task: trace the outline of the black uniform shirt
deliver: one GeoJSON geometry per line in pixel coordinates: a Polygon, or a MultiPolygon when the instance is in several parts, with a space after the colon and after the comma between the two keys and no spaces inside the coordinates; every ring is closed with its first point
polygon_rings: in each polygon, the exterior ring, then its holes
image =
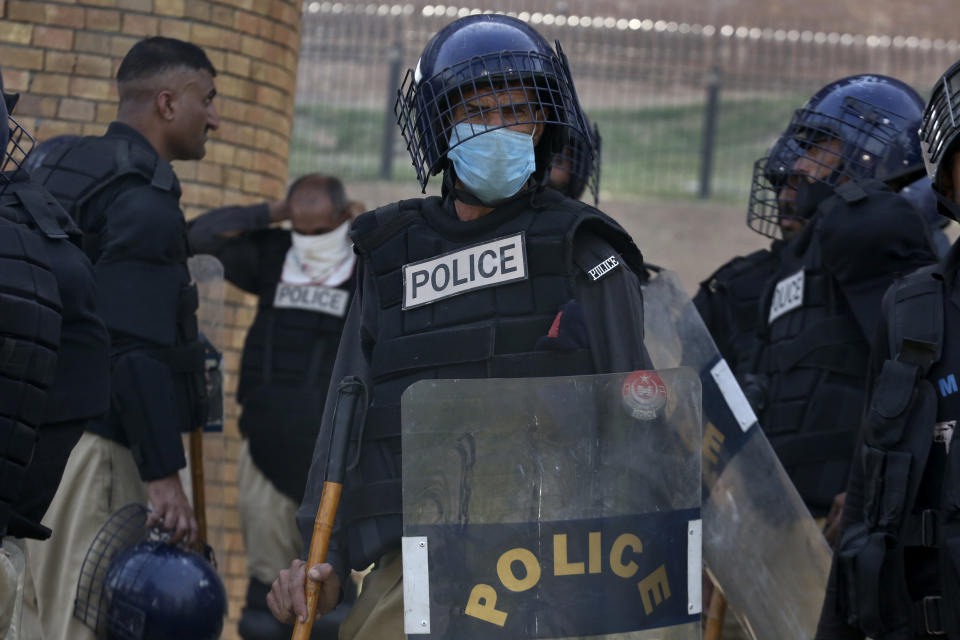
{"type": "MultiPolygon", "coordinates": [[[[577,277],[574,285],[575,299],[581,306],[594,367],[597,372],[623,372],[646,368],[650,363],[643,344],[643,302],[638,276],[625,266],[614,270],[598,281],[591,281],[584,273],[577,277]]],[[[364,382],[368,389],[372,388],[371,360],[380,312],[375,273],[362,262],[359,266],[358,286],[349,310],[332,377],[331,388],[324,411],[321,435],[326,432],[332,422],[337,382],[348,376],[355,376],[364,382]]],[[[319,437],[304,499],[297,514],[297,521],[308,549],[319,504],[327,459],[323,437],[319,437]]],[[[609,245],[591,232],[580,231],[573,240],[574,256],[595,254],[600,246],[604,255],[611,255],[609,245]]],[[[335,537],[331,542],[327,557],[343,580],[345,573],[345,554],[336,548],[337,544],[335,537]]],[[[454,208],[449,204],[449,213],[455,216],[454,208]]]]}

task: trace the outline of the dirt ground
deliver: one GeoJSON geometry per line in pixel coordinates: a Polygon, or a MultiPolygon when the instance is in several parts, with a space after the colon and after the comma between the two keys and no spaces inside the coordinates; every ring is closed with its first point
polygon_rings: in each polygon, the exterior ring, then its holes
{"type": "MultiPolygon", "coordinates": [[[[636,241],[647,261],[676,271],[689,292],[694,293],[698,284],[731,257],[748,253],[767,246],[770,241],[748,229],[745,223],[747,209],[726,204],[694,201],[647,201],[601,200],[600,208],[624,226],[636,241]]],[[[348,197],[362,202],[370,209],[383,204],[400,199],[418,197],[420,191],[414,186],[407,188],[394,183],[358,182],[346,184],[348,197]]]]}

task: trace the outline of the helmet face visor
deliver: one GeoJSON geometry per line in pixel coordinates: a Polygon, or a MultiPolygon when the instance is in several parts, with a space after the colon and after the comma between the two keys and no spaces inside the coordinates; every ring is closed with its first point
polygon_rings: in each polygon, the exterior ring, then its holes
{"type": "Polygon", "coordinates": [[[755,163],[747,219],[748,226],[762,235],[773,238],[783,237],[804,224],[816,210],[816,205],[834,186],[851,180],[872,178],[883,179],[894,177],[888,174],[895,170],[890,161],[890,150],[899,148],[909,123],[907,118],[847,95],[835,114],[806,108],[796,111],[788,127],[766,155],[755,163]]]}
{"type": "Polygon", "coordinates": [[[8,138],[0,164],[0,194],[2,194],[18,172],[35,144],[35,140],[13,117],[7,116],[8,138]]]}
{"type": "Polygon", "coordinates": [[[572,133],[568,142],[560,152],[554,155],[551,167],[550,184],[572,199],[579,199],[588,188],[593,198],[594,204],[598,204],[601,154],[601,139],[598,128],[594,125],[592,129],[588,129],[589,136],[572,133]]]}
{"type": "Polygon", "coordinates": [[[960,131],[960,62],[953,65],[940,79],[934,89],[924,112],[919,134],[921,149],[927,173],[934,185],[938,187],[944,168],[953,162],[949,156],[958,149],[956,145],[960,131]]]}
{"type": "Polygon", "coordinates": [[[525,133],[543,132],[549,127],[565,127],[582,132],[581,119],[562,63],[557,56],[528,51],[504,51],[475,57],[444,69],[430,78],[419,78],[419,70],[408,73],[398,95],[396,110],[402,135],[407,144],[421,187],[425,187],[430,175],[438,173],[446,164],[446,154],[452,148],[488,131],[507,127],[525,133]]]}

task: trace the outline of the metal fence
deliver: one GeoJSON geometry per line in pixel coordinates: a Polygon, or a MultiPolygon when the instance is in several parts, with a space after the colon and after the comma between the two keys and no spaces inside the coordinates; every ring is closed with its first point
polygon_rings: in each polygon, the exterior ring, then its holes
{"type": "Polygon", "coordinates": [[[806,98],[826,83],[846,75],[869,72],[895,76],[917,88],[924,97],[941,72],[960,56],[959,43],[917,36],[855,34],[772,26],[750,26],[749,14],[738,24],[697,23],[697,2],[687,8],[688,21],[678,20],[667,2],[646,3],[643,15],[630,15],[620,2],[534,0],[521,3],[490,0],[469,6],[305,1],[290,171],[291,176],[315,170],[337,174],[348,180],[414,181],[414,173],[396,125],[393,108],[397,85],[431,36],[455,17],[498,10],[529,22],[551,41],[558,38],[569,56],[578,92],[588,116],[598,124],[603,140],[601,197],[709,197],[738,202],[746,200],[753,161],[762,155],[806,98]]]}

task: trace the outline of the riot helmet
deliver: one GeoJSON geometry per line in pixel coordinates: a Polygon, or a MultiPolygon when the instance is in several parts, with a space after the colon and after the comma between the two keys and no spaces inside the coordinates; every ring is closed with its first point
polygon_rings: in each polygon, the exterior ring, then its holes
{"type": "Polygon", "coordinates": [[[445,188],[450,186],[451,151],[472,140],[500,130],[528,126],[542,131],[533,151],[535,165],[530,173],[540,185],[544,182],[554,154],[562,150],[570,132],[585,136],[586,129],[565,56],[558,45],[555,51],[541,35],[523,21],[502,14],[471,15],[455,21],[439,31],[425,47],[414,70],[409,70],[399,90],[395,108],[400,128],[423,192],[430,176],[445,172],[445,188]]]}
{"type": "Polygon", "coordinates": [[[0,71],[0,94],[3,98],[0,115],[7,125],[0,134],[0,143],[3,143],[2,152],[0,156],[0,195],[4,192],[9,184],[20,169],[22,164],[34,145],[34,138],[11,116],[19,98],[19,94],[13,94],[6,92],[3,86],[2,71],[0,71]]]}
{"type": "Polygon", "coordinates": [[[900,195],[913,205],[932,229],[939,229],[949,224],[949,220],[937,214],[937,201],[932,186],[932,179],[925,175],[919,179],[905,186],[899,191],[900,195]]]}
{"type": "Polygon", "coordinates": [[[106,636],[108,640],[216,640],[220,636],[227,611],[227,600],[223,584],[210,562],[198,553],[159,541],[144,541],[120,552],[114,557],[106,574],[104,586],[107,619],[106,636]]]}
{"type": "Polygon", "coordinates": [[[960,221],[960,209],[948,190],[956,190],[958,185],[952,185],[953,157],[960,148],[958,142],[960,131],[960,61],[957,61],[943,74],[934,87],[930,99],[925,108],[919,134],[921,149],[927,173],[931,180],[934,193],[937,200],[937,210],[941,215],[960,221]]]}
{"type": "Polygon", "coordinates": [[[919,177],[922,170],[922,161],[917,134],[923,110],[923,101],[913,88],[900,81],[886,76],[865,74],[848,77],[831,83],[819,91],[802,107],[795,112],[788,126],[764,157],[755,162],[747,220],[748,227],[761,234],[774,238],[782,236],[782,223],[790,220],[805,221],[816,211],[816,207],[837,185],[850,180],[876,179],[886,182],[897,189],[919,177]]]}
{"type": "Polygon", "coordinates": [[[23,164],[23,168],[29,173],[34,171],[43,164],[44,159],[49,156],[52,152],[65,146],[70,145],[83,138],[80,136],[68,134],[63,134],[48,139],[38,143],[27,156],[23,164]]]}
{"type": "Polygon", "coordinates": [[[572,199],[580,199],[588,186],[593,197],[594,204],[598,204],[600,173],[601,151],[602,140],[597,126],[585,119],[587,130],[586,136],[571,132],[567,143],[561,151],[555,155],[551,167],[549,184],[572,199]]]}

